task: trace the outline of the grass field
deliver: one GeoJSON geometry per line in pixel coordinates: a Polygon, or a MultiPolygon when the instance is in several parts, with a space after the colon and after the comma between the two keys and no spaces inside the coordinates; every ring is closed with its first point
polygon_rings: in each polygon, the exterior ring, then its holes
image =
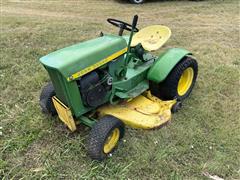
{"type": "Polygon", "coordinates": [[[0,179],[28,179],[32,178],[55,179],[63,178],[70,179],[208,179],[207,174],[214,175],[226,179],[240,179],[240,124],[239,109],[240,98],[239,89],[240,75],[239,68],[240,62],[239,41],[239,0],[209,0],[197,2],[191,1],[150,1],[142,6],[129,5],[126,1],[106,0],[37,1],[1,0],[0,73],[0,125],[2,134],[0,138],[0,179]],[[161,129],[151,131],[135,130],[128,128],[123,141],[113,156],[102,163],[93,162],[87,155],[85,144],[89,129],[83,126],[79,126],[78,131],[71,134],[57,118],[47,117],[41,113],[38,103],[38,99],[41,88],[49,79],[47,74],[37,59],[52,51],[87,39],[96,37],[101,31],[105,32],[116,33],[117,29],[104,21],[109,17],[130,21],[132,17],[136,13],[140,16],[139,27],[155,24],[163,24],[168,26],[172,29],[173,35],[164,48],[181,47],[188,49],[197,57],[199,64],[199,77],[195,88],[190,98],[184,102],[184,108],[173,117],[173,122],[161,129]]]}

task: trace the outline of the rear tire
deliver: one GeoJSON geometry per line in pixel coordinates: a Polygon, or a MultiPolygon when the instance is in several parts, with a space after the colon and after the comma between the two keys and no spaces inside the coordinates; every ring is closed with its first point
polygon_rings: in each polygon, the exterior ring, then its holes
{"type": "Polygon", "coordinates": [[[102,161],[103,160],[111,153],[112,153],[117,146],[117,145],[119,141],[124,135],[124,131],[125,131],[123,122],[120,121],[120,120],[113,116],[107,115],[102,118],[98,121],[96,123],[93,127],[89,135],[89,139],[87,144],[89,156],[94,160],[102,161]]]}
{"type": "Polygon", "coordinates": [[[160,99],[167,100],[177,99],[177,100],[181,101],[187,98],[190,94],[195,84],[198,73],[198,65],[196,60],[190,57],[184,57],[173,69],[164,81],[158,84],[154,83],[155,82],[150,82],[150,89],[152,94],[160,98],[160,99]]]}
{"type": "Polygon", "coordinates": [[[141,4],[145,2],[145,0],[130,0],[131,3],[136,4],[141,4]]]}
{"type": "Polygon", "coordinates": [[[49,83],[45,86],[44,86],[40,95],[40,100],[39,102],[43,113],[49,114],[53,115],[53,116],[57,114],[57,112],[54,106],[52,99],[52,97],[56,95],[54,88],[52,83],[51,82],[49,83]]]}

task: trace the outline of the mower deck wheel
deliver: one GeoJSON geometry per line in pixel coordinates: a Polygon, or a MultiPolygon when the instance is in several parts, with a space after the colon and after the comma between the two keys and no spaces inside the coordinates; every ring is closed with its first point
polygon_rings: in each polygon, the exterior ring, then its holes
{"type": "Polygon", "coordinates": [[[124,125],[120,120],[113,116],[108,115],[103,117],[98,121],[96,123],[93,127],[89,135],[88,146],[88,153],[93,160],[96,160],[101,161],[106,158],[109,154],[113,152],[115,148],[116,148],[119,141],[124,135],[124,125]]]}
{"type": "Polygon", "coordinates": [[[182,102],[180,101],[178,101],[172,106],[171,111],[173,113],[177,113],[182,107],[182,102]]]}
{"type": "Polygon", "coordinates": [[[42,110],[44,113],[53,115],[53,116],[57,114],[57,113],[52,100],[52,97],[56,95],[54,88],[52,83],[51,82],[49,83],[45,86],[44,86],[40,95],[40,103],[39,101],[42,110]]]}

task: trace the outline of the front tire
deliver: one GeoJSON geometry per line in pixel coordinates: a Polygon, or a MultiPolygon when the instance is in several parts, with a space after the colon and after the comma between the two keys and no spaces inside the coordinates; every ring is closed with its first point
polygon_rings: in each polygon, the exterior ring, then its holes
{"type": "Polygon", "coordinates": [[[198,65],[196,60],[190,57],[184,57],[173,69],[164,81],[158,84],[154,83],[155,82],[150,82],[150,89],[153,95],[154,95],[160,98],[160,99],[167,100],[177,99],[177,100],[181,101],[187,98],[190,94],[195,84],[198,73],[198,65]]]}
{"type": "Polygon", "coordinates": [[[49,83],[45,86],[44,86],[40,95],[40,101],[39,99],[40,106],[42,110],[43,113],[50,114],[53,116],[57,114],[57,112],[54,106],[52,99],[52,97],[56,95],[53,84],[51,82],[49,83]]]}
{"type": "Polygon", "coordinates": [[[112,153],[117,146],[117,145],[119,141],[124,135],[124,125],[120,120],[113,116],[107,115],[100,119],[93,127],[89,135],[88,146],[88,153],[90,157],[94,160],[102,161],[103,160],[111,153],[112,153]]]}

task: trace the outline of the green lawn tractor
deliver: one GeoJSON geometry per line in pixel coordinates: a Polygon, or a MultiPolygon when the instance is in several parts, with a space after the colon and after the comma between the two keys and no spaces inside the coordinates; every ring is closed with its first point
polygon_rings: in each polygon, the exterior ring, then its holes
{"type": "Polygon", "coordinates": [[[197,62],[189,51],[179,48],[174,48],[167,50],[158,56],[149,53],[158,49],[164,45],[171,35],[171,31],[168,27],[160,25],[155,25],[143,28],[139,31],[137,27],[138,16],[135,15],[131,24],[115,19],[107,19],[109,23],[119,28],[118,35],[101,34],[99,38],[76,44],[49,54],[41,58],[40,60],[50,76],[51,82],[43,88],[40,97],[40,105],[43,112],[53,115],[58,115],[59,119],[65,123],[68,128],[72,131],[76,131],[76,122],[89,126],[91,129],[87,144],[88,153],[93,160],[102,160],[112,153],[121,138],[123,139],[125,124],[133,128],[152,129],[160,127],[166,123],[171,119],[171,112],[176,112],[181,106],[181,101],[188,97],[194,86],[197,77],[198,67],[197,62]],[[130,35],[123,36],[124,30],[130,31],[130,35]]]}

